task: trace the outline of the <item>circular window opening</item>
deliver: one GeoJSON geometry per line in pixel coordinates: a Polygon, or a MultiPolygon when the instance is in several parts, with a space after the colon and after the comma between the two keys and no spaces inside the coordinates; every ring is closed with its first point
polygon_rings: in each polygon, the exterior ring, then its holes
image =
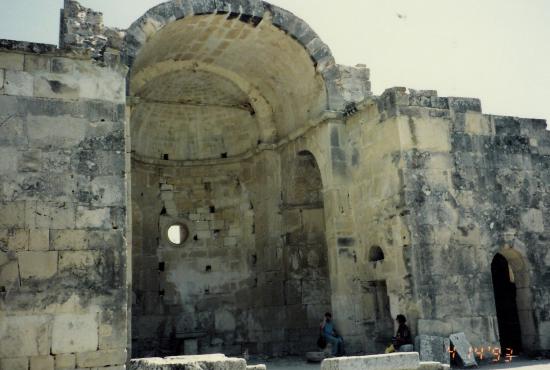
{"type": "Polygon", "coordinates": [[[180,245],[184,243],[188,237],[189,233],[187,228],[185,225],[179,224],[173,224],[168,228],[167,233],[168,240],[173,244],[176,245],[180,245]]]}

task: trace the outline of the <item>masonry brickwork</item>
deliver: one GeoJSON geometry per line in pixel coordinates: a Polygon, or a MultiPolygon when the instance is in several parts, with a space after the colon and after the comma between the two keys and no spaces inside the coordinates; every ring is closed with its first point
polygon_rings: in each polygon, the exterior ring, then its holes
{"type": "Polygon", "coordinates": [[[448,342],[449,334],[462,331],[474,345],[504,345],[515,327],[524,353],[550,350],[550,201],[550,140],[545,121],[483,114],[479,99],[438,97],[436,92],[390,88],[380,96],[372,96],[368,68],[337,65],[329,49],[306,23],[284,9],[256,0],[173,0],[154,7],[125,31],[104,27],[101,14],[68,0],[61,14],[60,47],[4,40],[0,42],[0,369],[123,369],[129,357],[159,357],[210,353],[287,355],[316,350],[319,320],[331,310],[349,353],[379,353],[393,336],[395,315],[406,314],[414,335],[421,335],[426,348],[448,342]],[[506,281],[513,297],[504,304],[498,296],[494,260],[504,258],[506,281]],[[502,305],[511,306],[517,322],[509,324],[502,305]],[[168,231],[173,227],[180,232],[175,240],[168,231]]]}

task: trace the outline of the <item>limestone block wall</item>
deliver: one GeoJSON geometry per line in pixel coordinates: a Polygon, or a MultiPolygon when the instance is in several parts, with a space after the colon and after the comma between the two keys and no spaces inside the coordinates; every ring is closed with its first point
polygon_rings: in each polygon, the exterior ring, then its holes
{"type": "Polygon", "coordinates": [[[355,291],[360,298],[356,308],[357,335],[361,337],[362,351],[379,352],[386,346],[394,331],[394,317],[400,313],[406,313],[410,321],[414,323],[417,313],[412,292],[413,281],[405,263],[404,255],[410,248],[410,236],[406,221],[407,212],[404,202],[404,194],[405,184],[400,167],[399,156],[402,150],[402,142],[397,121],[385,116],[385,109],[376,98],[367,101],[360,108],[359,112],[346,120],[346,138],[343,144],[347,154],[348,172],[349,179],[346,188],[351,210],[350,227],[355,231],[356,239],[353,252],[355,291]]]}
{"type": "Polygon", "coordinates": [[[254,211],[240,163],[216,166],[162,167],[147,165],[134,161],[133,166],[134,277],[133,282],[134,303],[133,316],[134,357],[163,354],[179,354],[192,350],[189,343],[196,343],[194,352],[185,354],[207,353],[224,351],[228,353],[242,354],[241,343],[247,339],[247,314],[252,300],[251,289],[257,284],[251,275],[254,264],[254,211]],[[189,232],[188,239],[181,245],[174,245],[168,240],[167,233],[169,226],[180,223],[186,226],[189,232]]]}
{"type": "Polygon", "coordinates": [[[134,160],[132,171],[133,247],[133,357],[157,355],[223,352],[238,355],[243,353],[298,354],[315,349],[320,319],[326,311],[330,311],[330,290],[320,172],[312,156],[305,158],[305,164],[312,169],[315,194],[311,195],[302,173],[304,157],[292,151],[282,151],[289,156],[288,166],[281,166],[281,154],[275,151],[266,151],[246,160],[221,160],[215,165],[190,166],[146,164],[134,160]],[[175,246],[167,240],[167,228],[175,223],[186,224],[190,237],[183,245],[175,246]]]}
{"type": "Polygon", "coordinates": [[[127,295],[125,230],[124,135],[125,68],[110,68],[63,55],[52,46],[3,41],[0,57],[0,368],[4,370],[71,368],[97,369],[108,366],[112,369],[122,368],[127,358],[127,295]]]}
{"type": "Polygon", "coordinates": [[[70,49],[77,52],[84,53],[88,53],[95,59],[108,59],[108,55],[112,50],[122,50],[123,39],[125,35],[125,31],[114,28],[105,27],[103,21],[103,14],[83,6],[77,2],[72,0],[64,0],[64,5],[61,11],[60,23],[59,44],[61,49],[70,49]]]}
{"type": "Polygon", "coordinates": [[[497,253],[505,255],[515,276],[519,318],[524,350],[530,351],[548,347],[548,252],[548,217],[549,135],[544,121],[485,115],[481,113],[481,105],[477,99],[439,98],[434,91],[406,92],[403,88],[388,91],[380,98],[388,118],[396,120],[402,151],[395,159],[400,165],[404,185],[405,221],[411,232],[410,246],[404,254],[407,270],[414,282],[412,293],[418,305],[417,333],[446,336],[451,332],[464,331],[473,345],[493,345],[499,340],[490,264],[497,253]]]}

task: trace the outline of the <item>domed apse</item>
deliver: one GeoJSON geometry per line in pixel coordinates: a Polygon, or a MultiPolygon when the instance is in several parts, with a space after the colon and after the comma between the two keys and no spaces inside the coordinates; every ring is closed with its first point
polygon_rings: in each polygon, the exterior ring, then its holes
{"type": "Polygon", "coordinates": [[[141,223],[133,223],[133,291],[136,298],[133,305],[132,332],[134,357],[221,352],[239,356],[244,351],[277,355],[315,350],[315,341],[308,334],[317,330],[319,320],[330,307],[330,296],[321,175],[314,157],[308,152],[281,158],[286,138],[309,127],[319,119],[327,106],[325,83],[309,53],[298,41],[274,26],[267,12],[261,22],[245,22],[228,14],[197,15],[174,21],[147,36],[138,51],[130,70],[132,165],[132,204],[143,212],[141,223]],[[171,239],[174,225],[188,225],[189,237],[171,239]],[[299,230],[284,230],[292,222],[291,217],[300,217],[299,230]],[[288,195],[290,209],[281,204],[282,193],[288,195]],[[281,240],[285,233],[296,235],[297,239],[281,240]]]}
{"type": "Polygon", "coordinates": [[[136,157],[142,159],[187,161],[233,157],[249,152],[261,144],[276,143],[320,115],[326,107],[326,92],[322,78],[304,47],[265,19],[256,26],[224,15],[200,15],[186,18],[170,23],[151,36],[139,52],[131,70],[130,92],[137,102],[132,112],[131,124],[133,151],[136,157]]]}

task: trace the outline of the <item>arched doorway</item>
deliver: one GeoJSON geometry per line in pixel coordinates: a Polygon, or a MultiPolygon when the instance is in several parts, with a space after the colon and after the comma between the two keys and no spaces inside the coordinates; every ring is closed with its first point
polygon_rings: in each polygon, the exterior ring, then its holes
{"type": "Polygon", "coordinates": [[[505,257],[497,253],[492,262],[491,267],[496,308],[500,338],[500,342],[503,352],[508,348],[514,349],[514,353],[518,353],[522,351],[521,330],[516,299],[517,297],[516,286],[513,273],[505,257]]]}
{"type": "Polygon", "coordinates": [[[536,335],[531,304],[532,300],[529,285],[529,272],[524,257],[516,250],[510,247],[505,247],[492,259],[491,268],[495,302],[501,347],[503,352],[512,349],[515,354],[534,348],[536,335]]]}
{"type": "Polygon", "coordinates": [[[300,333],[299,339],[294,335],[290,335],[289,340],[294,341],[289,348],[289,354],[300,355],[307,351],[316,350],[316,344],[314,340],[319,330],[319,322],[325,312],[331,311],[331,294],[329,274],[328,254],[325,230],[323,187],[321,173],[315,158],[309,151],[301,151],[294,158],[290,158],[283,173],[288,177],[284,182],[282,212],[284,223],[285,240],[283,261],[284,267],[285,302],[287,329],[288,333],[300,333]]]}

